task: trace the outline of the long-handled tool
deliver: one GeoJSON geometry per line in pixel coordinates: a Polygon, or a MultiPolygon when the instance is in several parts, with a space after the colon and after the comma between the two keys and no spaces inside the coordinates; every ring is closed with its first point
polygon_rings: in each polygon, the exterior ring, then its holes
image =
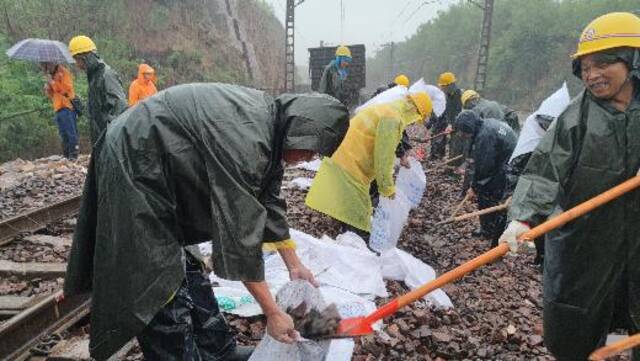
{"type": "Polygon", "coordinates": [[[631,349],[635,347],[640,346],[640,334],[637,334],[626,338],[619,341],[603,347],[595,351],[589,356],[589,360],[594,361],[600,361],[616,355],[631,349]]]}
{"type": "MultiPolygon", "coordinates": [[[[492,262],[502,257],[509,252],[509,244],[503,243],[483,254],[465,263],[412,291],[395,299],[379,308],[367,316],[343,319],[335,332],[335,337],[354,337],[373,333],[372,324],[394,313],[403,307],[419,299],[433,291],[449,283],[459,279],[471,272],[484,265],[492,262]]],[[[618,198],[628,192],[640,187],[640,176],[636,176],[607,191],[568,210],[530,230],[518,238],[520,242],[529,242],[613,200],[618,198]]]]}
{"type": "Polygon", "coordinates": [[[428,137],[423,140],[417,139],[412,139],[415,141],[419,143],[427,143],[432,140],[436,139],[440,137],[445,136],[452,133],[452,131],[445,131],[429,137],[428,137]]]}
{"type": "Polygon", "coordinates": [[[455,208],[450,217],[450,218],[454,218],[458,213],[462,207],[471,197],[471,193],[467,193],[464,198],[455,208]]]}
{"type": "Polygon", "coordinates": [[[476,211],[465,214],[455,217],[450,218],[439,222],[435,225],[440,225],[445,224],[462,221],[470,219],[484,215],[489,214],[507,209],[510,205],[510,197],[505,203],[492,207],[486,208],[476,211]]]}
{"type": "Polygon", "coordinates": [[[461,155],[451,158],[448,159],[443,162],[444,163],[439,164],[439,166],[443,166],[449,164],[458,160],[462,158],[463,156],[464,155],[461,155]]]}

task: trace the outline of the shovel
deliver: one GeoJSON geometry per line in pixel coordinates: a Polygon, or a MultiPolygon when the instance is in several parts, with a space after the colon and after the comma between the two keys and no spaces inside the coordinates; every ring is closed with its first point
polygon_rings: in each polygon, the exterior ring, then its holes
{"type": "Polygon", "coordinates": [[[619,341],[603,347],[595,351],[589,356],[589,360],[594,361],[600,361],[616,355],[620,353],[631,349],[637,346],[640,346],[640,334],[636,334],[636,335],[628,337],[619,341]]]}
{"type": "MultiPolygon", "coordinates": [[[[370,314],[364,317],[349,318],[341,320],[333,337],[353,337],[373,334],[372,324],[377,321],[389,316],[408,304],[412,303],[433,291],[449,283],[459,279],[480,267],[499,259],[509,252],[509,244],[503,243],[483,254],[463,264],[414,290],[407,293],[382,306],[370,314]]],[[[545,234],[550,231],[560,227],[573,220],[635,189],[640,187],[640,176],[636,176],[617,186],[566,211],[530,230],[519,237],[520,242],[529,242],[545,234]]]]}

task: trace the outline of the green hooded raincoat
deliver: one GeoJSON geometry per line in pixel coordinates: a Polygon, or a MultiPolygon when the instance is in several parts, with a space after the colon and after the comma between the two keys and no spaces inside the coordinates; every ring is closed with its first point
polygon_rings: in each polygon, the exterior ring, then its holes
{"type": "MultiPolygon", "coordinates": [[[[561,360],[586,360],[589,353],[603,341],[610,327],[623,326],[637,333],[640,328],[640,191],[634,191],[548,234],[545,247],[544,286],[544,325],[545,345],[561,360]]],[[[601,193],[635,175],[640,165],[640,98],[638,94],[625,112],[621,112],[598,100],[586,91],[574,100],[549,130],[532,156],[516,188],[510,213],[510,219],[539,224],[555,213],[559,213],[601,193]]]]}
{"type": "Polygon", "coordinates": [[[281,241],[289,238],[285,202],[278,196],[283,174],[282,150],[305,148],[329,156],[341,141],[348,127],[348,111],[334,99],[324,95],[284,95],[274,100],[263,92],[238,86],[218,84],[191,84],[173,87],[141,102],[113,121],[104,137],[97,143],[89,169],[65,282],[65,295],[92,292],[91,333],[90,351],[93,357],[103,361],[141,331],[178,288],[185,276],[184,246],[212,239],[214,271],[217,275],[230,280],[263,281],[262,241],[281,241]]]}
{"type": "Polygon", "coordinates": [[[91,144],[95,145],[99,137],[106,128],[109,123],[127,109],[127,99],[120,80],[118,74],[113,70],[101,59],[95,54],[91,53],[86,56],[88,87],[88,113],[90,129],[91,144]]]}

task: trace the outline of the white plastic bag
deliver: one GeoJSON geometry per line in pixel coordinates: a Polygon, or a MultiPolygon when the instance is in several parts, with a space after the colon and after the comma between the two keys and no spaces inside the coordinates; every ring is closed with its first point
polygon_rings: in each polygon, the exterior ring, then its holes
{"type": "Polygon", "coordinates": [[[396,189],[395,198],[391,199],[384,197],[380,197],[379,203],[374,213],[369,242],[369,246],[374,250],[378,252],[383,252],[395,248],[397,244],[405,224],[407,221],[409,212],[411,208],[411,203],[400,189],[396,189]]]}
{"type": "Polygon", "coordinates": [[[426,186],[426,176],[423,167],[418,161],[413,158],[409,158],[410,168],[400,167],[396,181],[396,189],[401,191],[407,198],[411,204],[411,209],[418,207],[422,199],[426,186]]]}
{"type": "MultiPolygon", "coordinates": [[[[252,361],[271,360],[286,361],[321,361],[328,360],[328,356],[329,346],[332,341],[328,340],[320,341],[302,340],[293,344],[287,344],[279,342],[274,339],[267,333],[258,345],[249,360],[252,361]]],[[[292,281],[281,288],[276,297],[277,303],[280,309],[285,310],[299,306],[303,302],[307,305],[308,309],[314,309],[321,312],[327,305],[323,299],[318,289],[314,287],[306,281],[292,281]]]]}

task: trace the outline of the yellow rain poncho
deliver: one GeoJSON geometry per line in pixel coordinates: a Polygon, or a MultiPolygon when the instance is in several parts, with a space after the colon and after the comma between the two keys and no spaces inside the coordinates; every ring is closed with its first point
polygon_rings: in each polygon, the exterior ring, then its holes
{"type": "Polygon", "coordinates": [[[424,119],[411,97],[407,96],[401,99],[388,103],[368,106],[351,119],[348,131],[343,141],[332,157],[323,159],[321,166],[313,182],[306,199],[307,206],[330,216],[340,221],[369,232],[372,207],[369,192],[370,183],[376,179],[380,194],[388,197],[396,193],[393,178],[393,167],[395,159],[395,150],[401,139],[404,128],[413,123],[424,119]]]}

